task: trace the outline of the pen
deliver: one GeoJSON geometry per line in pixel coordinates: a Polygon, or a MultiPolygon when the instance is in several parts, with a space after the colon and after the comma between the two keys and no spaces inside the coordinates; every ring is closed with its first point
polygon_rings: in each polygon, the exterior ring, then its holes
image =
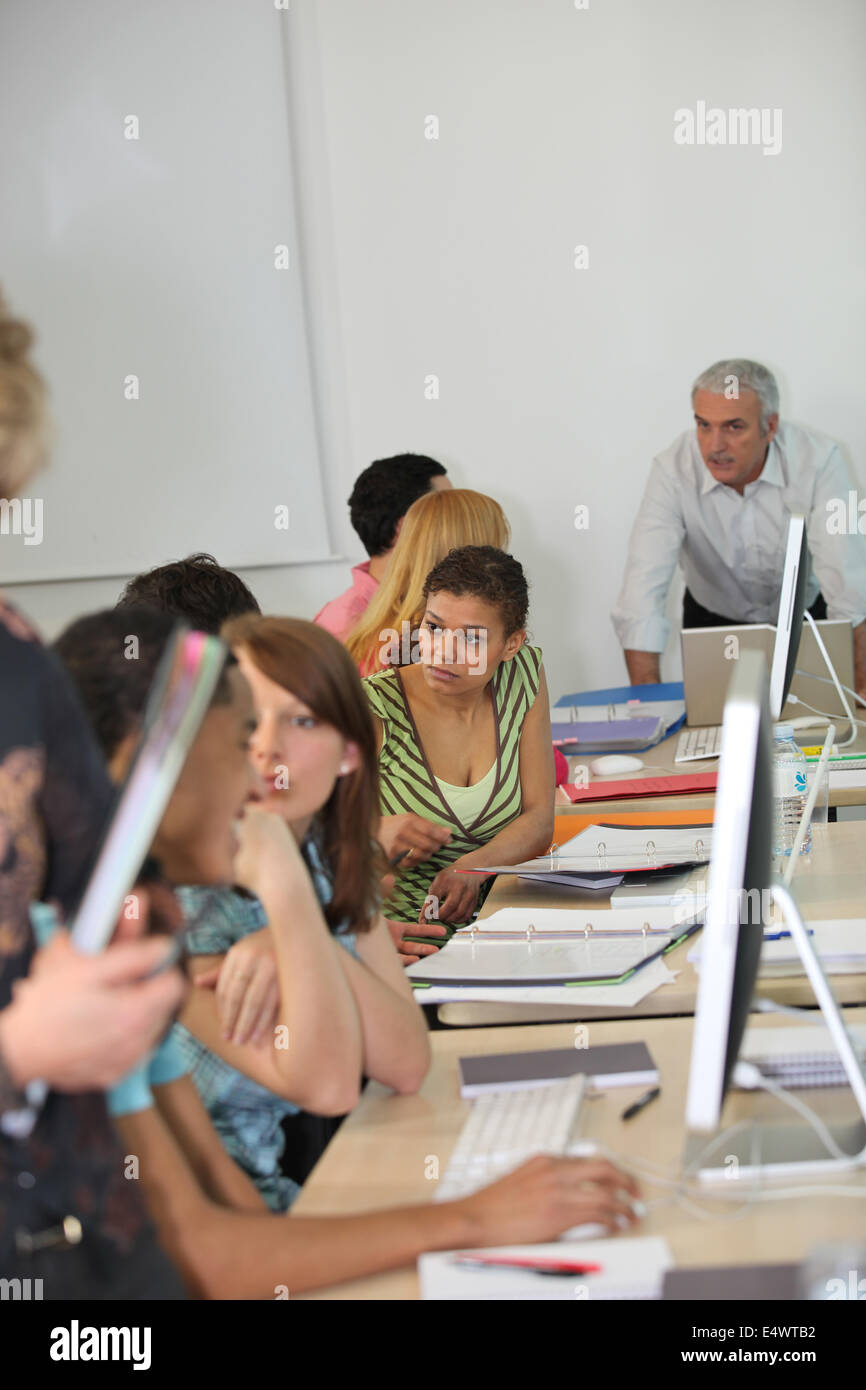
{"type": "Polygon", "coordinates": [[[454,1256],[452,1263],[464,1268],[520,1269],[541,1275],[564,1276],[583,1275],[602,1272],[602,1266],[594,1263],[577,1262],[566,1259],[507,1256],[486,1256],[480,1253],[472,1253],[454,1256]]]}
{"type": "MultiPolygon", "coordinates": [[[[764,932],[764,941],[774,941],[791,937],[791,932],[787,930],[782,930],[775,932],[764,932]]],[[[813,929],[807,929],[810,936],[814,935],[813,929]]]]}
{"type": "Polygon", "coordinates": [[[406,849],[390,859],[390,867],[393,868],[397,867],[410,851],[406,849]]]}
{"type": "Polygon", "coordinates": [[[649,1090],[636,1101],[630,1105],[622,1112],[621,1120],[629,1120],[635,1116],[646,1106],[660,1095],[660,1087],[654,1087],[649,1090]]]}

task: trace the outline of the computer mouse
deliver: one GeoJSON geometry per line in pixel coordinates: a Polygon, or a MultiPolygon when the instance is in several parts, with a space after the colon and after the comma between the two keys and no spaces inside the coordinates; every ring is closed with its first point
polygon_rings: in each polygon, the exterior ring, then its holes
{"type": "Polygon", "coordinates": [[[600,756],[590,763],[590,769],[594,776],[604,776],[636,772],[644,767],[642,759],[620,754],[600,756]]]}
{"type": "MultiPolygon", "coordinates": [[[[560,1236],[559,1240],[594,1240],[605,1239],[616,1233],[599,1223],[587,1223],[571,1228],[560,1236]]],[[[644,1218],[647,1210],[645,1204],[624,1190],[620,1190],[617,1195],[622,1201],[624,1205],[630,1206],[635,1217],[638,1222],[644,1218]]],[[[622,1231],[633,1230],[633,1223],[629,1222],[626,1217],[619,1217],[616,1222],[622,1231]]]]}

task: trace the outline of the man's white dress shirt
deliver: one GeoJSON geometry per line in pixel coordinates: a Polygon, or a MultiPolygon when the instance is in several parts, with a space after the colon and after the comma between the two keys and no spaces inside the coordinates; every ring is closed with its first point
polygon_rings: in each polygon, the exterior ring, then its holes
{"type": "Polygon", "coordinates": [[[846,505],[853,486],[837,444],[825,436],[784,421],[780,424],[759,478],[745,487],[743,495],[712,477],[700,454],[694,427],[654,459],[644,496],[631,533],[625,578],[612,618],[623,649],[662,652],[671,626],[664,616],[667,593],[678,561],[682,566],[687,587],[699,604],[716,614],[741,623],[776,623],[789,517],[794,512],[805,514],[811,565],[806,601],[809,607],[821,591],[826,601],[828,618],[848,618],[855,625],[866,619],[866,537],[858,533],[839,535],[828,530],[829,502],[837,499],[846,505]]]}

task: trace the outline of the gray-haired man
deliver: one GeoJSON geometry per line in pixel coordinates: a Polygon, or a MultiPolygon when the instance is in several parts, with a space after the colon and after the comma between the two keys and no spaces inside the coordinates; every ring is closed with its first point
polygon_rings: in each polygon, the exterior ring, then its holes
{"type": "Polygon", "coordinates": [[[805,515],[811,568],[806,600],[814,616],[849,619],[854,626],[855,682],[859,694],[866,696],[866,540],[855,528],[828,524],[853,488],[838,446],[824,435],[778,419],[778,388],[770,370],[753,361],[733,359],[717,362],[698,377],[691,392],[695,424],[655,459],[630,540],[625,578],[612,618],[626,658],[630,680],[636,684],[659,681],[659,659],[670,631],[664,613],[668,590],[678,561],[686,575],[683,627],[776,622],[789,516],[796,511],[805,515]]]}

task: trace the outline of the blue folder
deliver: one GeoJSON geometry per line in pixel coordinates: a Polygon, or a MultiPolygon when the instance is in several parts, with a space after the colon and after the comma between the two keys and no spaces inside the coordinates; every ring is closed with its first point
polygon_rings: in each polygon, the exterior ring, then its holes
{"type": "Polygon", "coordinates": [[[604,705],[625,702],[631,700],[658,701],[684,700],[684,686],[682,681],[673,682],[627,686],[598,690],[583,691],[565,695],[558,700],[555,707],[578,705],[604,705]]]}

